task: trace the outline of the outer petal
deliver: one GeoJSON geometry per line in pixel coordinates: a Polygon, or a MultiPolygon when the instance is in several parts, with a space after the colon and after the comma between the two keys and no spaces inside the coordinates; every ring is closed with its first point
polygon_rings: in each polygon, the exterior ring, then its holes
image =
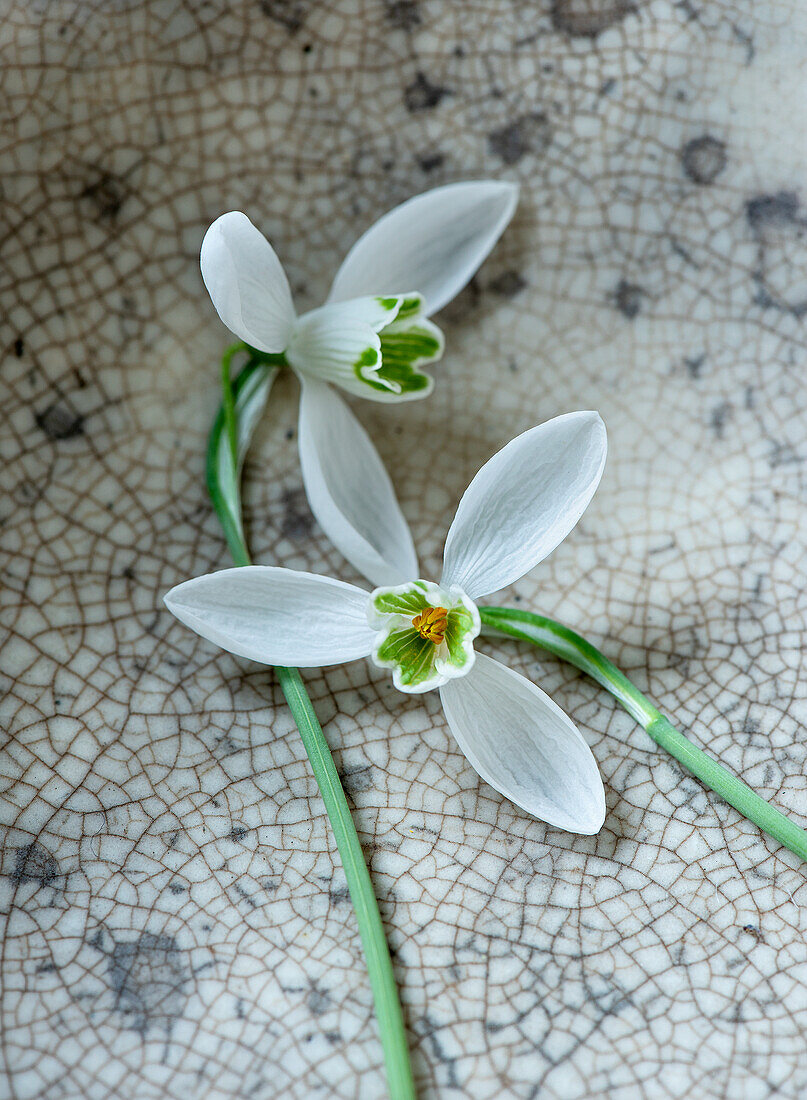
{"type": "Polygon", "coordinates": [[[483,779],[523,809],[554,826],[576,833],[595,834],[602,826],[605,815],[604,790],[595,759],[579,731],[566,714],[536,685],[493,659],[478,653],[472,670],[462,678],[449,681],[439,688],[448,723],[462,751],[483,779]]]}
{"type": "Polygon", "coordinates": [[[258,350],[275,353],[285,350],[293,328],[295,314],[288,282],[279,260],[268,241],[242,212],[232,211],[219,217],[209,228],[202,243],[200,261],[202,276],[213,303],[222,321],[234,334],[258,350]]]}
{"type": "Polygon", "coordinates": [[[352,585],[328,577],[276,567],[250,566],[223,570],[187,581],[173,588],[164,598],[168,608],[178,619],[202,636],[232,653],[269,665],[313,667],[340,663],[369,655],[374,641],[374,633],[367,624],[368,593],[352,585]]]}
{"type": "Polygon", "coordinates": [[[606,458],[606,430],[597,412],[576,412],[557,417],[516,437],[483,466],[464,493],[446,539],[442,585],[458,584],[473,600],[502,588],[528,572],[564,539],[577,523],[599,484],[606,458]]]}
{"type": "Polygon", "coordinates": [[[396,293],[402,288],[414,288],[425,297],[428,315],[433,314],[445,305],[466,285],[493,247],[513,215],[519,191],[515,184],[489,180],[479,180],[443,186],[414,197],[386,214],[353,245],[338,271],[328,299],[338,301],[370,293],[381,294],[396,293]]]}
{"type": "Polygon", "coordinates": [[[369,437],[342,400],[325,384],[309,377],[303,377],[299,425],[299,447],[304,484],[312,512],[329,539],[346,558],[376,586],[398,584],[418,577],[418,564],[410,532],[397,501],[391,481],[369,437]]]}

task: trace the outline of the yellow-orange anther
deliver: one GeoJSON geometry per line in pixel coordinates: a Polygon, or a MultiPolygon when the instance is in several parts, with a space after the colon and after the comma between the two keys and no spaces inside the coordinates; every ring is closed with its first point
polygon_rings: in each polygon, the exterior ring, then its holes
{"type": "Polygon", "coordinates": [[[411,620],[413,625],[423,639],[438,645],[444,641],[447,628],[447,609],[440,607],[427,607],[411,620]]]}

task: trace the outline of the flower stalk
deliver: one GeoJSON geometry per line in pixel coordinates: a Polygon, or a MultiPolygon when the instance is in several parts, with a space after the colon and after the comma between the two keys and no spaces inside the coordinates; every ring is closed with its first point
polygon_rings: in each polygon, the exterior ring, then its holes
{"type": "Polygon", "coordinates": [[[544,616],[522,610],[497,607],[479,607],[483,634],[489,636],[507,636],[531,643],[544,649],[586,673],[613,695],[658,745],[667,751],[706,786],[718,794],[741,814],[802,859],[807,861],[807,833],[683,735],[635,686],[627,677],[590,643],[572,630],[544,616]]]}
{"type": "MultiPolygon", "coordinates": [[[[275,673],[298,729],[323,800],[343,866],[365,956],[377,1016],[391,1100],[413,1100],[416,1096],[402,1011],[390,954],[370,875],[333,757],[298,669],[275,666],[275,673]]],[[[222,404],[210,434],[207,459],[207,482],[214,508],[222,526],[233,559],[238,566],[249,566],[251,561],[241,522],[240,491],[240,469],[258,404],[260,413],[265,397],[258,388],[263,385],[267,394],[273,377],[265,373],[278,369],[263,353],[252,354],[233,384],[230,373],[231,363],[236,352],[251,350],[239,343],[226,350],[222,363],[222,404]],[[239,401],[250,422],[245,428],[239,421],[239,401]]]]}

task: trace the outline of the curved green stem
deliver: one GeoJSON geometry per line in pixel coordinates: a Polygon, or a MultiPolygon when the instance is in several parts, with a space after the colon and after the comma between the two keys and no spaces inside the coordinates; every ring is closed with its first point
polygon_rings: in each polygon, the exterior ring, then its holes
{"type": "Polygon", "coordinates": [[[572,630],[546,617],[526,611],[496,607],[479,607],[484,633],[491,635],[505,635],[535,644],[568,662],[589,675],[613,695],[646,731],[655,742],[667,751],[703,783],[766,833],[803,859],[807,861],[807,833],[690,741],[634,686],[630,680],[592,645],[572,630]]]}
{"type": "MultiPolygon", "coordinates": [[[[329,746],[297,668],[276,667],[275,671],[305,747],[327,813],[342,862],[367,964],[381,1039],[391,1100],[414,1100],[416,1095],[402,1010],[382,920],[361,845],[329,746]]],[[[252,564],[240,519],[240,461],[249,439],[239,438],[239,399],[248,399],[249,387],[254,385],[255,401],[265,401],[265,393],[257,389],[264,382],[255,372],[276,369],[278,357],[261,356],[242,345],[235,345],[226,351],[222,365],[223,402],[210,433],[207,461],[207,482],[214,508],[221,523],[233,559],[238,567],[252,564]],[[230,362],[237,351],[249,351],[250,358],[233,385],[230,376],[230,362]]],[[[243,409],[246,421],[250,410],[243,409]]]]}
{"type": "Polygon", "coordinates": [[[236,409],[231,376],[231,365],[234,355],[241,351],[245,346],[240,344],[234,344],[227,349],[222,357],[221,372],[222,402],[222,412],[224,423],[224,437],[229,447],[230,459],[234,469],[237,468],[238,462],[236,409]]]}

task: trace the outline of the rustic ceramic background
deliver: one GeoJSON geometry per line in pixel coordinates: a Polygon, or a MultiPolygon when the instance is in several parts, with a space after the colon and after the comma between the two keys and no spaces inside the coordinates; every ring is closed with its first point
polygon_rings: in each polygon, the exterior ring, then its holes
{"type": "MultiPolygon", "coordinates": [[[[601,489],[572,538],[504,599],[549,612],[586,633],[701,744],[804,825],[807,681],[804,669],[807,454],[807,14],[802,3],[701,0],[331,0],[4,1],[0,23],[3,417],[1,449],[5,696],[0,887],[3,1007],[0,1094],[18,1100],[383,1098],[385,1085],[368,983],[346,889],[307,760],[269,671],[222,654],[170,618],[160,596],[179,580],[229,564],[203,485],[203,446],[217,398],[218,358],[228,339],[202,287],[196,258],[205,226],[224,209],[243,208],[277,246],[301,306],[317,304],[349,243],[389,206],[437,183],[485,175],[521,182],[518,217],[470,287],[439,317],[449,341],[433,398],[401,407],[356,406],[390,468],[427,572],[433,572],[452,509],[471,474],[514,433],[565,410],[597,407],[609,425],[610,457],[601,489]]],[[[804,865],[684,774],[599,688],[536,651],[505,643],[496,651],[547,689],[579,722],[603,770],[609,815],[598,838],[575,838],[530,819],[481,782],[452,742],[436,696],[404,698],[366,662],[305,675],[351,798],[393,945],[422,1097],[512,1100],[756,1100],[807,1095],[807,889],[804,865]]],[[[247,468],[247,519],[256,559],[355,577],[314,525],[303,496],[296,447],[296,382],[283,378],[247,468]]]]}

